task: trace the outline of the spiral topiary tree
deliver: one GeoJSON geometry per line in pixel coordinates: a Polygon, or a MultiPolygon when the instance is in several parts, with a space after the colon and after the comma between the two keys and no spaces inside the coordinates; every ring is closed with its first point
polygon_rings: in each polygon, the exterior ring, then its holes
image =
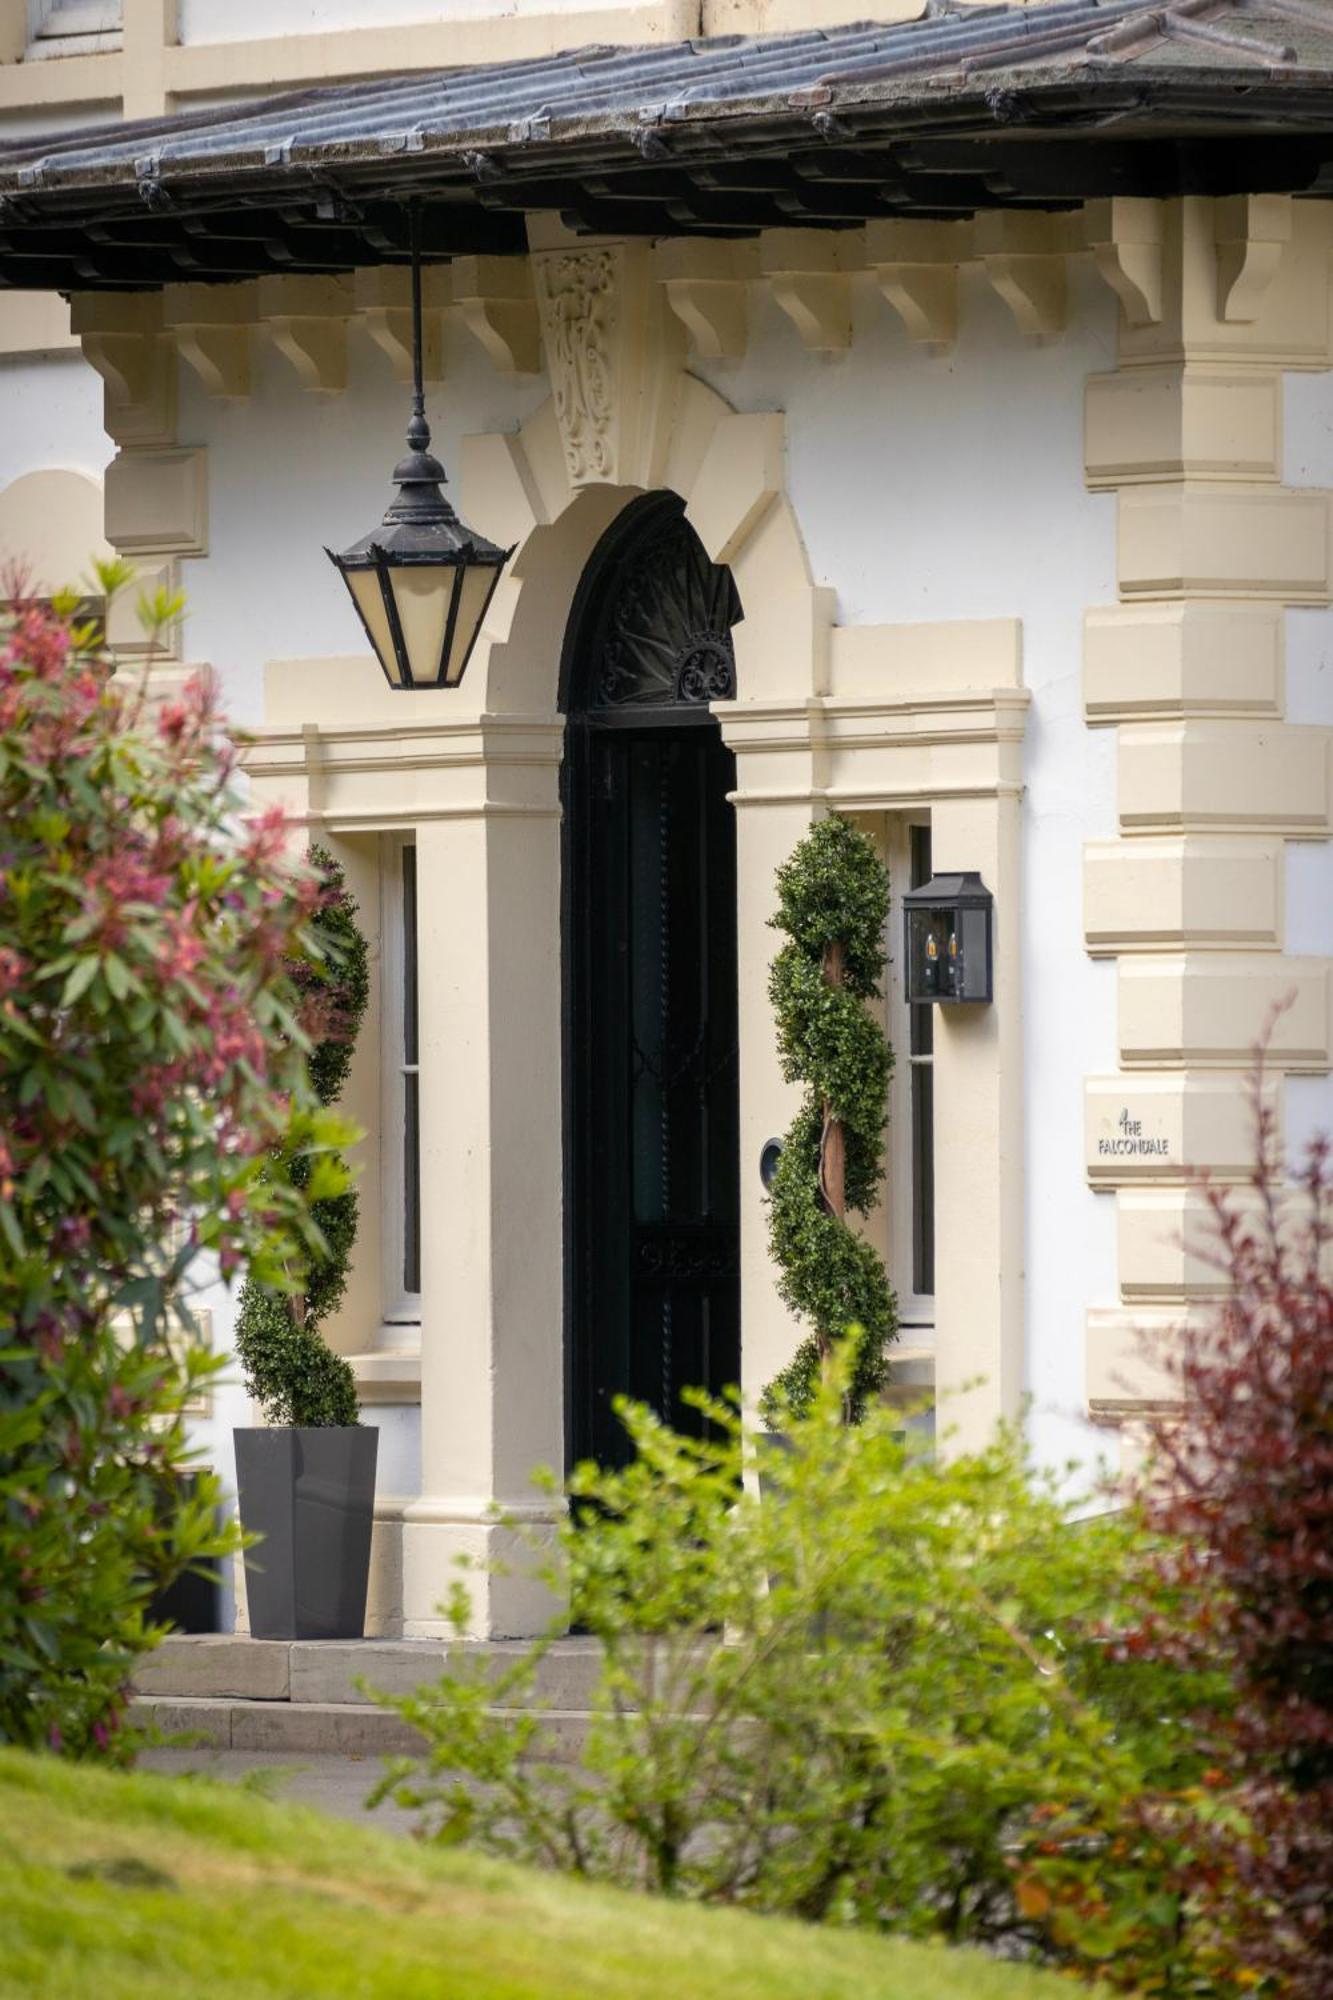
{"type": "MultiPolygon", "coordinates": [[[[344,1192],[311,1203],[311,1213],[323,1236],[326,1251],[307,1260],[304,1290],[296,1295],[275,1290],[250,1276],[242,1289],[235,1337],[247,1389],[272,1424],[323,1428],[358,1424],[359,1410],[354,1377],[348,1362],[328,1347],[319,1330],[344,1297],[358,1217],[358,1196],[350,1184],[344,1192]]],[[[307,1064],[311,1088],[320,1105],[332,1106],[345,1086],[369,993],[368,953],[341,867],[325,849],[313,845],[308,857],[322,884],[323,895],[309,928],[317,956],[302,957],[288,968],[314,1026],[307,1064]]],[[[300,1187],[310,1171],[307,1161],[298,1157],[291,1164],[291,1180],[300,1187]]]]}
{"type": "Polygon", "coordinates": [[[845,1403],[847,1421],[856,1422],[885,1381],[885,1345],[896,1332],[896,1302],[878,1251],[848,1225],[847,1212],[864,1215],[874,1206],[883,1172],[883,1136],[893,1051],[865,1003],[880,996],[889,895],[888,874],[869,840],[845,818],[831,816],[815,824],[776,875],[780,907],[770,923],[787,937],[771,968],[770,986],[784,1078],[804,1086],[803,1102],[787,1134],[770,1191],[769,1239],[783,1299],[810,1328],[791,1362],[765,1391],[760,1404],[767,1418],[806,1412],[827,1363],[842,1339],[854,1339],[845,1403]]]}

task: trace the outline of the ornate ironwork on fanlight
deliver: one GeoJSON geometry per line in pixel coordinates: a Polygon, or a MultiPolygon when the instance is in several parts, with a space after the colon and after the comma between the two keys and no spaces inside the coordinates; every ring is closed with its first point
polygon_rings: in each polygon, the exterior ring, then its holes
{"type": "Polygon", "coordinates": [[[431,434],[425,415],[422,360],[420,250],[416,205],[411,212],[413,399],[406,454],[392,474],[398,490],[379,527],[341,553],[325,550],[343,577],[365,631],[391,688],[404,690],[458,686],[467,665],[504,564],[511,554],[465,526],[441,491],[446,471],[430,450],[431,434]]]}
{"type": "Polygon", "coordinates": [[[730,569],[712,563],[683,513],[665,515],[657,532],[634,543],[613,586],[594,675],[595,705],[612,708],[673,705],[695,706],[736,698],[736,669],[730,629],[743,614],[730,569]]]}

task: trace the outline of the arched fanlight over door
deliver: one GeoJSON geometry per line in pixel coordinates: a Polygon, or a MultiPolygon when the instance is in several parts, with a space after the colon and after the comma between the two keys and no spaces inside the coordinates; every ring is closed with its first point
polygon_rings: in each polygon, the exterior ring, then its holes
{"type": "Polygon", "coordinates": [[[589,651],[579,666],[587,709],[701,708],[714,701],[735,699],[736,678],[731,629],[744,615],[730,570],[710,561],[677,496],[659,493],[635,504],[617,526],[624,539],[606,553],[600,572],[602,598],[589,651]]]}

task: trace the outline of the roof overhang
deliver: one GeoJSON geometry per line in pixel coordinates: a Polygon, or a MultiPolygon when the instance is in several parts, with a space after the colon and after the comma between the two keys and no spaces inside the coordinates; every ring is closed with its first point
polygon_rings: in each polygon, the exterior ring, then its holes
{"type": "Polygon", "coordinates": [[[407,201],[419,201],[426,257],[522,252],[530,213],[554,213],[580,234],[737,237],[776,227],[848,228],[881,217],[962,218],[991,207],[1061,209],[1103,196],[1282,192],[1333,196],[1333,6],[1314,0],[1053,0],[1041,6],[954,9],[933,3],[918,22],[625,49],[588,48],[537,61],[380,79],[0,149],[0,286],[73,291],[151,289],[174,282],[231,282],[271,273],[334,273],[407,257],[407,201]]]}

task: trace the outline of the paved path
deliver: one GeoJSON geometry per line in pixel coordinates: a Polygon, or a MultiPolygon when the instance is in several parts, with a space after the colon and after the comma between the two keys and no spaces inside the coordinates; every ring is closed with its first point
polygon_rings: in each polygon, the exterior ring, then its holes
{"type": "Polygon", "coordinates": [[[318,1808],[334,1816],[378,1827],[381,1831],[409,1835],[418,1816],[388,1802],[370,1812],[364,1804],[383,1767],[379,1758],[317,1753],[304,1755],[198,1747],[189,1749],[153,1748],[142,1753],[138,1762],[141,1769],[173,1775],[194,1774],[236,1784],[254,1772],[267,1795],[318,1808]]]}

